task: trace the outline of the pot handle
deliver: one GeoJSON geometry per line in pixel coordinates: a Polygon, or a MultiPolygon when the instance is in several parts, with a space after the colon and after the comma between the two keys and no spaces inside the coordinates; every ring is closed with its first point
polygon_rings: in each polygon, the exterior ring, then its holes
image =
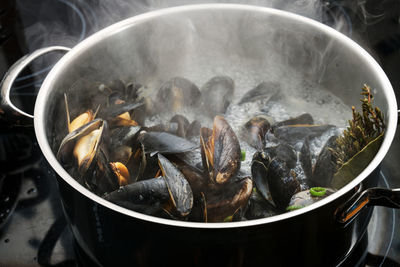
{"type": "Polygon", "coordinates": [[[355,219],[356,217],[364,208],[374,206],[381,206],[400,209],[400,188],[396,189],[374,188],[370,188],[365,190],[358,194],[354,197],[342,207],[338,209],[336,213],[336,217],[339,223],[345,226],[355,219]]]}
{"type": "Polygon", "coordinates": [[[13,64],[4,76],[0,84],[0,114],[4,116],[8,119],[10,118],[8,116],[14,117],[18,117],[25,116],[33,119],[33,115],[27,113],[17,107],[11,102],[10,98],[10,94],[12,86],[15,80],[19,75],[23,69],[33,61],[39,57],[50,52],[57,51],[63,51],[67,52],[72,49],[66,47],[60,46],[51,46],[36,50],[31,53],[26,55],[13,64]]]}

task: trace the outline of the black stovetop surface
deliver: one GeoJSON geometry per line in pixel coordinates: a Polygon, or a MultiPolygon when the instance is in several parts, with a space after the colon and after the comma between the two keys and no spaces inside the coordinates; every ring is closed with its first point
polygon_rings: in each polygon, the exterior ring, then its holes
{"type": "MultiPolygon", "coordinates": [[[[45,160],[38,147],[32,127],[17,127],[13,125],[0,125],[0,266],[78,266],[79,252],[63,215],[54,173],[45,160]]],[[[1,2],[0,10],[0,75],[3,75],[7,68],[21,56],[38,48],[50,45],[58,45],[73,46],[90,34],[116,21],[148,10],[167,6],[163,1],[115,1],[112,7],[109,1],[93,0],[19,0],[1,2]],[[149,2],[155,6],[149,8],[149,2]]],[[[313,3],[322,11],[316,18],[314,12],[310,16],[338,29],[361,44],[376,58],[390,79],[399,99],[400,93],[400,77],[397,73],[400,65],[400,2],[394,0],[388,1],[323,1],[295,1],[313,3]]],[[[374,209],[366,237],[363,241],[365,245],[347,265],[352,266],[400,266],[400,229],[397,225],[400,220],[400,213],[396,210],[378,207],[374,209]]],[[[55,61],[51,58],[36,62],[18,78],[14,88],[14,95],[19,103],[28,109],[32,109],[37,91],[46,74],[55,61]]],[[[400,133],[397,133],[390,149],[382,164],[380,187],[400,188],[400,170],[398,163],[400,156],[400,133]]],[[[305,11],[289,7],[288,1],[266,1],[246,1],[276,7],[308,15],[305,11]]],[[[186,1],[176,1],[176,5],[186,1]]]]}

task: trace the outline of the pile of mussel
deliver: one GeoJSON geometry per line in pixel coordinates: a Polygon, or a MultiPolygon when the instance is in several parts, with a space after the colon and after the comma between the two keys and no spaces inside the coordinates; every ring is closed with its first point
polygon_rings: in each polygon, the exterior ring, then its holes
{"type": "MultiPolygon", "coordinates": [[[[336,126],[330,125],[315,125],[312,116],[306,113],[285,121],[275,122],[265,114],[259,114],[246,121],[240,132],[235,133],[224,114],[232,103],[235,87],[234,81],[225,75],[212,78],[199,89],[195,84],[185,78],[175,77],[165,82],[153,94],[149,94],[150,89],[138,83],[125,83],[119,80],[96,85],[96,96],[87,110],[71,109],[68,95],[64,94],[67,120],[66,127],[68,132],[61,142],[57,154],[57,158],[70,175],[86,188],[109,201],[141,213],[172,219],[202,222],[217,222],[247,220],[271,216],[310,204],[333,192],[329,187],[335,168],[334,160],[331,150],[335,137],[330,138],[317,157],[310,153],[310,142],[336,126]],[[212,124],[212,128],[204,127],[204,122],[199,120],[189,121],[182,113],[188,110],[205,115],[212,124]],[[253,157],[247,173],[241,166],[244,157],[253,157]],[[156,116],[165,118],[170,114],[169,121],[146,125],[156,116]],[[256,151],[253,155],[246,155],[240,144],[245,143],[256,151]],[[190,157],[199,158],[198,162],[190,157]]],[[[274,101],[279,98],[279,89],[275,84],[263,82],[244,95],[236,105],[250,105],[258,101],[274,101]]]]}

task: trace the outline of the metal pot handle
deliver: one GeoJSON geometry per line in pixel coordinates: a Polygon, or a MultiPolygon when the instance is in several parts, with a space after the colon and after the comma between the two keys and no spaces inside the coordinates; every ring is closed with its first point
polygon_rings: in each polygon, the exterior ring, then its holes
{"type": "Polygon", "coordinates": [[[355,219],[358,214],[366,207],[377,206],[382,206],[390,208],[400,208],[400,189],[371,188],[365,190],[358,194],[349,201],[342,207],[338,209],[336,213],[336,217],[339,223],[345,226],[355,219]]]}
{"type": "Polygon", "coordinates": [[[3,78],[0,85],[0,114],[3,116],[9,117],[9,116],[18,118],[22,116],[33,118],[34,116],[25,112],[17,107],[11,102],[10,97],[10,92],[13,84],[15,80],[19,75],[23,69],[33,61],[39,57],[50,52],[57,51],[70,51],[71,49],[66,47],[60,46],[52,46],[50,47],[42,48],[24,56],[12,65],[3,78]]]}

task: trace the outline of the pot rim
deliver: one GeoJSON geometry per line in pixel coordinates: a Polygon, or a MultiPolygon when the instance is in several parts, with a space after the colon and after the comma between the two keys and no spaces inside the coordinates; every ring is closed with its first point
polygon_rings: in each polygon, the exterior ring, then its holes
{"type": "Polygon", "coordinates": [[[174,7],[152,11],[123,20],[101,30],[79,43],[69,52],[60,59],[47,76],[41,87],[36,100],[34,112],[34,127],[39,145],[47,161],[62,179],[80,193],[101,205],[115,211],[140,220],[172,226],[192,228],[207,228],[212,229],[246,227],[282,221],[304,214],[322,207],[327,204],[344,195],[359,184],[378,166],[385,156],[390,146],[395,134],[397,122],[397,105],[395,95],[389,80],[380,66],[362,47],[348,37],[333,29],[317,21],[293,13],[266,7],[237,4],[199,4],[174,7]],[[46,104],[58,74],[73,58],[77,57],[93,45],[112,35],[156,17],[197,10],[211,10],[242,10],[271,15],[276,15],[306,24],[328,35],[334,39],[338,39],[347,46],[361,55],[374,71],[382,87],[382,91],[388,103],[387,126],[383,142],[377,154],[367,167],[352,181],[332,195],[309,206],[290,212],[266,218],[237,222],[204,223],[198,222],[186,222],[160,218],[140,213],[121,207],[106,200],[86,189],[67,173],[57,160],[51,149],[46,137],[45,125],[46,109],[46,104]]]}

